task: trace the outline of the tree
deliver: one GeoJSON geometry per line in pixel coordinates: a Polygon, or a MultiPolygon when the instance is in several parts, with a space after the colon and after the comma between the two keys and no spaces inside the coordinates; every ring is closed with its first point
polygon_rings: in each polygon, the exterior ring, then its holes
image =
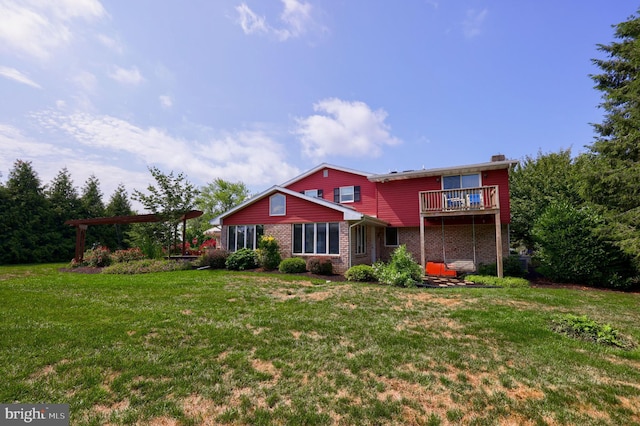
{"type": "Polygon", "coordinates": [[[53,248],[51,255],[51,259],[55,261],[68,261],[73,257],[75,244],[75,228],[64,224],[66,220],[79,218],[81,214],[80,201],[77,190],[74,185],[69,172],[65,166],[53,180],[45,192],[49,203],[53,219],[53,226],[57,231],[59,237],[59,241],[51,241],[53,248]]]}
{"type": "MultiPolygon", "coordinates": [[[[81,212],[82,218],[96,218],[105,216],[105,207],[102,199],[103,195],[100,189],[100,184],[98,179],[95,175],[91,175],[86,181],[82,189],[82,194],[80,199],[81,203],[81,212]]],[[[87,247],[98,244],[107,245],[105,239],[106,235],[105,228],[101,226],[91,226],[87,229],[86,236],[86,243],[87,247]]]]}
{"type": "Polygon", "coordinates": [[[584,182],[582,193],[586,199],[600,206],[606,213],[607,222],[603,232],[612,236],[616,244],[635,260],[636,266],[640,271],[640,184],[640,103],[640,18],[632,16],[626,21],[615,25],[614,37],[618,40],[606,45],[598,44],[598,50],[606,54],[606,58],[591,60],[603,72],[590,76],[596,84],[595,88],[602,92],[602,102],[600,106],[605,112],[602,123],[592,125],[597,135],[593,144],[589,146],[590,152],[583,158],[584,182]]]}
{"type": "Polygon", "coordinates": [[[136,189],[133,194],[133,198],[141,203],[145,209],[162,217],[167,225],[167,232],[165,236],[165,240],[170,247],[173,240],[173,245],[177,246],[178,227],[180,223],[180,217],[189,211],[193,210],[195,203],[195,199],[199,192],[194,185],[187,181],[183,173],[179,173],[176,177],[171,171],[168,175],[162,173],[157,167],[150,167],[149,170],[156,182],[157,187],[152,185],[147,186],[148,195],[136,189]]]}
{"type": "Polygon", "coordinates": [[[541,265],[539,269],[546,277],[563,282],[576,282],[596,286],[611,287],[627,289],[634,285],[633,281],[626,279],[630,274],[627,260],[617,247],[604,240],[597,230],[602,225],[603,219],[595,210],[586,205],[578,207],[563,200],[557,201],[553,200],[535,221],[532,232],[536,242],[536,259],[541,265]]]}
{"type": "Polygon", "coordinates": [[[581,205],[583,202],[578,192],[577,182],[579,178],[576,174],[576,168],[571,157],[571,150],[567,149],[555,153],[543,154],[539,152],[536,158],[528,156],[521,160],[510,174],[511,222],[510,228],[513,241],[526,247],[532,249],[535,244],[531,232],[534,223],[542,214],[547,206],[554,201],[565,201],[573,205],[581,205]]]}
{"type": "Polygon", "coordinates": [[[203,215],[196,219],[192,220],[189,228],[190,230],[191,238],[197,238],[201,241],[205,230],[209,228],[209,224],[210,220],[240,204],[250,196],[250,192],[244,183],[240,182],[230,182],[221,178],[217,178],[201,188],[199,195],[196,199],[196,205],[199,210],[203,211],[203,215]]]}
{"type": "Polygon", "coordinates": [[[2,235],[0,246],[0,263],[18,263],[45,262],[50,260],[51,247],[50,242],[55,234],[53,229],[49,205],[39,178],[29,162],[17,160],[9,174],[8,180],[5,188],[0,195],[2,202],[6,207],[2,213],[4,223],[3,227],[7,233],[2,235]]]}
{"type": "MultiPolygon", "coordinates": [[[[108,204],[105,210],[106,217],[123,216],[132,215],[133,211],[125,188],[123,184],[119,184],[116,190],[112,195],[108,204]]],[[[113,224],[106,229],[105,235],[108,246],[114,249],[120,249],[127,248],[128,244],[126,243],[127,235],[131,225],[113,224]]]]}
{"type": "Polygon", "coordinates": [[[216,178],[215,180],[201,188],[200,194],[196,200],[197,206],[204,212],[203,217],[209,220],[227,211],[245,201],[250,195],[249,191],[245,184],[241,182],[232,182],[226,181],[220,178],[216,178]]]}

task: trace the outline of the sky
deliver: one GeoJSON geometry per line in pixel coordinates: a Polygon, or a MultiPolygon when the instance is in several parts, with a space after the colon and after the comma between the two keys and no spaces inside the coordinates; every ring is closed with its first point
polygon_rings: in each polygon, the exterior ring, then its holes
{"type": "Polygon", "coordinates": [[[198,187],[219,179],[244,183],[254,194],[282,183],[322,163],[373,173],[484,163],[497,153],[516,160],[570,148],[575,156],[594,140],[593,123],[602,122],[601,97],[589,75],[599,72],[590,59],[604,57],[596,45],[614,42],[614,26],[635,14],[640,4],[625,0],[214,0],[0,0],[0,182],[5,182],[17,159],[30,162],[45,186],[66,166],[79,191],[91,174],[97,177],[106,202],[121,182],[130,194],[154,182],[148,168],[154,166],[166,173],[182,173],[198,187]]]}

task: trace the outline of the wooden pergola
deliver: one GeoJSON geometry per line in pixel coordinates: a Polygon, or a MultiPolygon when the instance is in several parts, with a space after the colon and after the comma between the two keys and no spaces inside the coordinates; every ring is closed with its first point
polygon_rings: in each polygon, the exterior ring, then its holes
{"type": "MultiPolygon", "coordinates": [[[[76,262],[82,262],[85,249],[86,232],[89,225],[101,225],[143,223],[149,223],[165,221],[166,219],[159,215],[153,214],[146,214],[142,215],[135,215],[121,216],[105,217],[81,219],[68,220],[63,223],[76,227],[76,241],[75,254],[74,258],[76,262]]],[[[184,257],[186,250],[186,221],[201,216],[204,212],[197,210],[191,210],[179,217],[183,224],[182,240],[182,254],[184,257]]]]}

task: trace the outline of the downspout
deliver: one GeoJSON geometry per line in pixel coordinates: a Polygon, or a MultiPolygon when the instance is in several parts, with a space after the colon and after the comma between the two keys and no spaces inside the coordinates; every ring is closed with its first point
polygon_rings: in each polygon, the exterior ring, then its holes
{"type": "Polygon", "coordinates": [[[348,254],[349,252],[348,264],[348,268],[351,268],[352,264],[352,255],[353,257],[352,249],[352,245],[351,238],[352,228],[365,222],[365,218],[349,226],[348,231],[348,241],[349,247],[348,254]]]}

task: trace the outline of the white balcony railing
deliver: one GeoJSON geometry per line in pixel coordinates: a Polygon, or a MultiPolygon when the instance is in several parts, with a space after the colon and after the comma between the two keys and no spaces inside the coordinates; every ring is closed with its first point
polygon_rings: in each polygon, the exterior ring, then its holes
{"type": "Polygon", "coordinates": [[[423,191],[419,193],[420,199],[421,213],[425,215],[452,214],[469,214],[480,213],[484,210],[494,210],[499,209],[498,186],[484,186],[486,187],[455,189],[435,191],[423,191]]]}

